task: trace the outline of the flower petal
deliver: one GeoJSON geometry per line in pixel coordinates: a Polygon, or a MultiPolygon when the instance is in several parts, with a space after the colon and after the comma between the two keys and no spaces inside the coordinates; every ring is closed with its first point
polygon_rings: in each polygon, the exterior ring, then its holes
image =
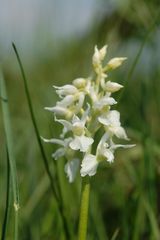
{"type": "Polygon", "coordinates": [[[45,111],[46,110],[53,112],[58,115],[60,116],[64,116],[70,114],[70,111],[67,109],[63,107],[59,106],[55,106],[53,107],[45,107],[45,111]]]}
{"type": "Polygon", "coordinates": [[[75,97],[72,95],[69,95],[65,96],[62,100],[57,102],[57,106],[59,106],[65,108],[73,104],[74,100],[75,102],[75,97]]]}
{"type": "Polygon", "coordinates": [[[61,148],[57,149],[53,154],[52,152],[52,158],[54,158],[56,160],[59,158],[64,156],[66,152],[66,148],[61,148]]]}
{"type": "Polygon", "coordinates": [[[70,142],[69,146],[74,150],[80,150],[82,152],[87,152],[90,146],[94,141],[92,138],[88,137],[81,135],[83,136],[75,136],[75,139],[74,137],[73,141],[70,142]]]}
{"type": "Polygon", "coordinates": [[[102,109],[103,107],[109,105],[107,106],[113,105],[117,103],[114,98],[107,96],[102,97],[100,100],[99,99],[96,103],[95,101],[94,108],[97,109],[102,109]]]}
{"type": "Polygon", "coordinates": [[[98,161],[96,160],[96,156],[91,154],[87,154],[84,158],[82,162],[81,167],[80,173],[82,177],[83,177],[87,175],[92,176],[96,174],[97,169],[98,165],[98,161]]]}
{"type": "Polygon", "coordinates": [[[85,97],[85,95],[82,91],[79,95],[78,100],[79,98],[78,102],[75,107],[75,114],[79,113],[79,112],[81,109],[83,105],[85,97]]]}
{"type": "Polygon", "coordinates": [[[116,150],[114,149],[121,148],[131,148],[136,146],[136,144],[125,144],[127,145],[119,144],[112,144],[110,148],[111,149],[116,150]]]}
{"type": "Polygon", "coordinates": [[[115,134],[116,136],[117,137],[121,139],[129,140],[129,138],[128,138],[126,133],[123,127],[112,127],[114,128],[110,128],[111,132],[115,134]]]}
{"type": "Polygon", "coordinates": [[[104,114],[99,117],[98,116],[98,121],[104,125],[108,127],[109,131],[114,134],[119,138],[127,140],[129,140],[123,127],[120,126],[121,122],[120,124],[120,113],[118,111],[114,110],[113,110],[111,111],[110,111],[106,114],[104,114]]]}
{"type": "Polygon", "coordinates": [[[112,163],[114,160],[114,156],[113,152],[109,149],[105,149],[103,155],[105,155],[103,156],[107,158],[105,159],[110,163],[112,163]]]}
{"type": "Polygon", "coordinates": [[[60,87],[56,86],[53,87],[57,89],[56,92],[59,96],[73,95],[73,94],[77,93],[77,88],[75,86],[68,84],[60,87]]]}
{"type": "Polygon", "coordinates": [[[64,140],[52,138],[53,139],[48,139],[41,137],[41,138],[44,142],[49,143],[58,144],[64,146],[64,140]]]}
{"type": "Polygon", "coordinates": [[[110,124],[110,122],[105,115],[100,115],[102,116],[98,117],[98,121],[102,124],[106,126],[109,126],[110,124]]]}
{"type": "Polygon", "coordinates": [[[106,113],[104,114],[99,117],[98,118],[99,122],[107,126],[111,126],[115,127],[120,126],[120,113],[118,111],[114,110],[111,110],[113,111],[109,111],[106,115],[106,113]]]}
{"type": "Polygon", "coordinates": [[[65,174],[66,172],[68,179],[69,177],[69,181],[71,184],[74,180],[79,166],[79,159],[74,159],[71,161],[67,162],[64,169],[65,169],[65,174]]]}
{"type": "Polygon", "coordinates": [[[57,119],[55,116],[55,121],[61,123],[64,127],[66,130],[71,131],[72,127],[72,125],[69,121],[61,119],[57,119]]]}
{"type": "Polygon", "coordinates": [[[107,116],[107,118],[110,123],[110,125],[116,126],[120,126],[120,113],[118,111],[114,110],[113,110],[109,112],[107,116]]]}

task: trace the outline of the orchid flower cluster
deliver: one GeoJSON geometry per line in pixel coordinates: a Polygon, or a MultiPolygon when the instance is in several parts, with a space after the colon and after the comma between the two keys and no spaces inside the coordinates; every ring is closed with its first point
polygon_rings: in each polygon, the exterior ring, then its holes
{"type": "Polygon", "coordinates": [[[95,47],[92,62],[94,73],[93,77],[85,78],[78,78],[73,80],[72,84],[68,84],[60,87],[54,86],[60,99],[54,107],[46,107],[45,109],[53,112],[55,121],[63,126],[62,132],[59,139],[54,138],[50,139],[42,139],[46,142],[49,142],[60,146],[51,156],[56,160],[62,157],[66,158],[67,162],[65,166],[65,171],[69,179],[69,182],[73,182],[80,166],[80,173],[83,178],[87,175],[92,176],[96,174],[97,168],[100,162],[105,161],[112,163],[114,160],[114,152],[118,147],[127,148],[134,146],[134,145],[115,144],[113,140],[115,138],[129,140],[124,129],[121,125],[120,120],[120,113],[116,110],[111,110],[111,107],[117,103],[115,99],[111,95],[115,92],[119,91],[123,86],[115,82],[110,81],[107,74],[109,71],[115,69],[121,65],[126,58],[113,58],[106,64],[102,64],[107,52],[107,46],[105,46],[99,50],[96,45],[95,47]],[[98,144],[94,143],[95,138],[98,132],[102,133],[98,144]]]}

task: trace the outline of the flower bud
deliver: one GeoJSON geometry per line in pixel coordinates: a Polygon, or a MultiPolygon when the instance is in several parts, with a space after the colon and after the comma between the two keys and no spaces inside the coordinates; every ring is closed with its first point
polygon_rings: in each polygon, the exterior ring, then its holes
{"type": "Polygon", "coordinates": [[[73,94],[77,93],[77,88],[75,86],[68,84],[69,85],[65,85],[61,87],[55,86],[53,87],[57,89],[56,92],[59,96],[73,95],[73,94]]]}
{"type": "Polygon", "coordinates": [[[73,81],[73,85],[78,88],[84,88],[86,85],[86,79],[82,78],[78,78],[73,81]]]}
{"type": "Polygon", "coordinates": [[[100,66],[101,62],[101,60],[102,62],[106,54],[107,45],[104,46],[104,47],[99,50],[98,49],[96,45],[95,47],[95,51],[93,56],[92,59],[93,66],[96,68],[96,67],[100,66]]]}
{"type": "Polygon", "coordinates": [[[127,59],[126,57],[122,57],[118,58],[113,58],[109,61],[107,65],[104,69],[107,70],[112,70],[120,66],[123,62],[123,61],[127,59]]]}
{"type": "Polygon", "coordinates": [[[100,59],[101,61],[105,58],[107,50],[107,45],[106,45],[99,50],[100,59]]]}
{"type": "Polygon", "coordinates": [[[66,116],[68,119],[68,117],[73,115],[71,111],[67,109],[60,106],[57,106],[53,107],[45,107],[45,110],[47,110],[55,113],[56,115],[61,116],[66,116]]]}
{"type": "Polygon", "coordinates": [[[108,92],[112,92],[111,93],[118,91],[122,88],[123,88],[123,86],[115,82],[108,81],[105,86],[105,90],[108,92]]]}

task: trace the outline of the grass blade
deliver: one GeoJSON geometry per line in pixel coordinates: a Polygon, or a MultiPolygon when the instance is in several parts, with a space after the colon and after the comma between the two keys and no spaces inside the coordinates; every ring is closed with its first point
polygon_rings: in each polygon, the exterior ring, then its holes
{"type": "Polygon", "coordinates": [[[152,208],[152,207],[147,200],[148,199],[143,198],[143,203],[149,219],[152,231],[152,232],[154,239],[160,239],[160,232],[157,220],[156,221],[156,217],[152,208]]]}
{"type": "Polygon", "coordinates": [[[8,108],[7,94],[5,84],[5,82],[2,74],[0,70],[0,88],[1,94],[0,92],[1,97],[2,109],[4,125],[5,132],[7,145],[8,151],[10,168],[11,172],[11,177],[13,189],[13,194],[15,215],[15,226],[14,239],[17,240],[18,240],[18,223],[19,197],[18,183],[17,179],[17,175],[16,164],[14,156],[13,143],[11,126],[10,121],[9,106],[8,108]]]}
{"type": "Polygon", "coordinates": [[[92,190],[91,199],[90,216],[91,220],[90,222],[92,223],[90,227],[91,227],[94,236],[97,236],[97,239],[103,239],[108,240],[109,238],[106,231],[103,219],[101,210],[99,204],[99,199],[95,191],[92,190]],[[98,225],[97,223],[98,221],[98,225]]]}
{"type": "Polygon", "coordinates": [[[9,158],[8,149],[7,152],[7,173],[6,188],[6,205],[4,218],[2,228],[1,240],[5,240],[6,238],[7,226],[8,222],[9,212],[11,205],[10,207],[11,201],[11,180],[10,169],[9,158]]]}
{"type": "Polygon", "coordinates": [[[19,65],[23,80],[28,104],[30,113],[36,136],[41,153],[42,157],[46,172],[50,181],[51,188],[54,196],[56,200],[58,208],[62,218],[62,221],[66,237],[68,239],[70,238],[70,234],[69,232],[68,225],[63,209],[63,207],[60,196],[60,192],[58,191],[57,190],[54,184],[54,179],[51,173],[47,159],[43,146],[41,140],[39,132],[33,110],[32,103],[31,99],[30,94],[27,83],[27,79],[25,73],[21,60],[16,47],[14,43],[12,43],[13,48],[16,55],[17,59],[19,65]]]}
{"type": "Polygon", "coordinates": [[[118,105],[123,95],[129,80],[131,79],[137,64],[139,60],[142,53],[144,47],[150,35],[155,28],[156,24],[157,24],[157,20],[159,16],[159,14],[158,14],[153,22],[153,23],[149,29],[148,30],[145,37],[144,36],[144,40],[143,40],[135,58],[131,67],[128,73],[128,75],[126,79],[123,84],[124,87],[121,92],[118,99],[118,105]]]}
{"type": "Polygon", "coordinates": [[[114,231],[116,232],[114,232],[112,237],[111,240],[116,240],[117,237],[119,233],[119,228],[114,231]]]}
{"type": "Polygon", "coordinates": [[[53,183],[53,178],[51,173],[50,170],[46,155],[42,144],[39,132],[36,121],[33,110],[31,99],[27,83],[27,81],[23,67],[23,66],[20,59],[18,52],[14,43],[12,43],[13,48],[15,52],[18,62],[21,72],[24,83],[25,91],[29,108],[30,113],[32,121],[36,135],[36,136],[41,153],[45,168],[46,171],[50,181],[51,188],[53,192],[56,199],[58,200],[57,192],[53,183]]]}

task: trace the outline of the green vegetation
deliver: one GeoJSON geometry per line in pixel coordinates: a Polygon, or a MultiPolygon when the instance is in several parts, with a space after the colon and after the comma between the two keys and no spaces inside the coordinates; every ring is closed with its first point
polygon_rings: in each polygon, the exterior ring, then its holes
{"type": "Polygon", "coordinates": [[[80,199],[81,177],[77,177],[75,183],[69,184],[64,172],[64,159],[57,161],[51,158],[51,154],[55,149],[55,145],[45,145],[41,142],[40,135],[49,138],[53,136],[57,137],[60,130],[55,124],[51,115],[44,110],[44,106],[53,106],[58,99],[51,85],[60,85],[71,82],[76,77],[86,77],[91,70],[91,58],[95,43],[100,47],[105,44],[109,45],[108,59],[112,56],[127,56],[128,58],[123,67],[111,75],[113,81],[125,85],[124,90],[114,98],[119,99],[118,109],[121,113],[121,120],[132,142],[136,144],[136,148],[117,151],[114,164],[103,163],[95,176],[91,178],[91,194],[89,212],[88,240],[105,240],[109,239],[128,240],[160,240],[160,234],[160,196],[159,192],[160,182],[160,130],[159,126],[160,112],[160,69],[159,65],[160,59],[159,48],[160,28],[160,14],[158,1],[128,1],[125,6],[120,4],[110,15],[106,14],[99,22],[94,22],[91,29],[79,39],[75,39],[68,42],[60,43],[59,50],[51,53],[52,46],[49,46],[48,51],[31,64],[27,64],[19,49],[19,51],[27,79],[24,84],[25,77],[21,75],[21,71],[14,50],[11,65],[8,60],[2,64],[3,77],[1,76],[0,100],[2,107],[0,111],[0,147],[0,186],[1,190],[0,201],[0,234],[2,240],[6,239],[35,240],[41,239],[50,240],[77,239],[80,199]],[[14,202],[20,205],[17,217],[15,213],[14,202]],[[4,78],[8,94],[6,95],[5,90],[2,86],[4,78]]]}

